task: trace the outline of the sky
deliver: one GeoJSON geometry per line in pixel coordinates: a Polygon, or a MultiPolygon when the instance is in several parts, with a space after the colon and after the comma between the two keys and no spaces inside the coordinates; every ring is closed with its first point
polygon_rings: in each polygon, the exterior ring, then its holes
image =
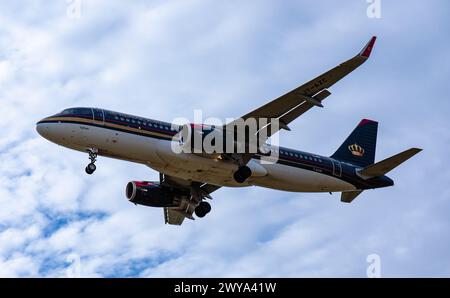
{"type": "Polygon", "coordinates": [[[376,8],[365,0],[337,1],[224,1],[202,0],[125,1],[110,0],[0,1],[0,276],[5,277],[334,277],[366,277],[374,255],[382,277],[429,277],[450,276],[450,166],[449,102],[450,52],[449,29],[450,3],[445,0],[380,1],[376,8]],[[395,180],[395,187],[363,192],[352,204],[340,203],[340,193],[293,193],[254,187],[238,189],[223,188],[213,193],[212,213],[200,220],[186,220],[181,227],[165,225],[161,209],[133,205],[126,200],[124,193],[126,182],[133,180],[158,180],[158,173],[142,165],[99,157],[95,175],[86,175],[87,154],[69,150],[41,138],[35,130],[35,123],[45,117],[73,106],[94,106],[166,121],[179,117],[192,118],[195,109],[201,109],[205,117],[238,117],[300,85],[358,53],[373,34],[379,37],[369,61],[330,89],[333,94],[324,102],[325,109],[312,109],[290,125],[292,132],[280,132],[280,145],[329,156],[363,117],[379,121],[376,161],[413,147],[424,148],[422,152],[388,175],[395,180]]]}

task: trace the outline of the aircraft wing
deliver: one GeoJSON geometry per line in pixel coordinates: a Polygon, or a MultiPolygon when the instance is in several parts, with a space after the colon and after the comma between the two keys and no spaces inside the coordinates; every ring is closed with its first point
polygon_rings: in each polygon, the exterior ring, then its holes
{"type": "MultiPolygon", "coordinates": [[[[280,124],[278,129],[270,129],[270,125],[264,127],[259,127],[258,130],[263,129],[267,130],[267,137],[269,137],[281,129],[290,130],[288,124],[307,111],[314,106],[322,107],[322,101],[331,94],[327,89],[364,63],[369,58],[377,37],[374,36],[361,51],[354,57],[328,71],[306,83],[270,102],[248,113],[241,118],[244,120],[251,118],[255,118],[259,124],[258,119],[265,118],[270,122],[271,118],[279,119],[280,124]]],[[[234,121],[226,125],[234,125],[234,121]]]]}
{"type": "Polygon", "coordinates": [[[164,207],[164,213],[165,223],[175,225],[181,225],[186,217],[190,219],[194,219],[193,214],[195,207],[202,199],[207,198],[212,199],[209,194],[220,188],[220,186],[204,183],[194,182],[170,176],[166,175],[160,174],[160,178],[161,184],[171,187],[183,190],[190,193],[188,199],[190,203],[188,204],[182,204],[178,207],[164,207]]]}

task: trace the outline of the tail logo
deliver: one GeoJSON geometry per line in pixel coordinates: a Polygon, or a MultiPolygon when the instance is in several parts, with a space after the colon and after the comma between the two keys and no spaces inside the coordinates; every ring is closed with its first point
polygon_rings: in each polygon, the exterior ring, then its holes
{"type": "Polygon", "coordinates": [[[365,151],[362,147],[355,143],[349,146],[348,147],[349,151],[355,156],[361,157],[363,156],[365,151]]]}

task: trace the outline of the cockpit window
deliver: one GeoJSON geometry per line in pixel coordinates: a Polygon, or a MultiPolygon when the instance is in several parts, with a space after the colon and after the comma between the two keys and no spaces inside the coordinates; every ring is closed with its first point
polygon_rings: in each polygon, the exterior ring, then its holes
{"type": "Polygon", "coordinates": [[[64,115],[69,115],[74,114],[74,110],[76,109],[66,109],[64,110],[59,114],[64,115]]]}
{"type": "Polygon", "coordinates": [[[92,118],[92,109],[90,108],[70,108],[64,110],[59,114],[64,115],[69,115],[80,116],[90,118],[92,118]]]}

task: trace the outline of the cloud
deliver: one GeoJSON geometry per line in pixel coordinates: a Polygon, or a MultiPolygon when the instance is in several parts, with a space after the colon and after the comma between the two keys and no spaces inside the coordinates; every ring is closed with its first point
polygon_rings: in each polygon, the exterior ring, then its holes
{"type": "Polygon", "coordinates": [[[450,144],[447,95],[450,63],[444,54],[449,52],[450,43],[442,37],[446,34],[446,1],[420,2],[382,2],[382,19],[367,19],[365,1],[338,3],[331,1],[287,1],[282,4],[271,1],[136,1],[132,4],[106,0],[82,1],[81,18],[73,19],[66,16],[67,4],[63,2],[30,1],[1,3],[0,16],[0,97],[3,111],[0,124],[0,276],[65,276],[72,263],[67,257],[74,254],[80,256],[82,276],[261,276],[366,276],[367,254],[380,254],[382,276],[449,276],[448,233],[450,225],[446,211],[450,207],[448,185],[450,172],[445,166],[449,161],[447,150],[450,144]],[[71,106],[96,106],[168,121],[177,117],[193,117],[192,109],[201,108],[205,117],[238,117],[308,80],[357,53],[372,34],[380,36],[373,54],[366,64],[332,88],[333,95],[325,102],[325,110],[314,109],[293,123],[291,132],[279,135],[283,145],[326,155],[332,153],[361,118],[373,118],[380,121],[378,160],[413,146],[424,147],[423,153],[391,173],[397,184],[391,188],[365,192],[351,205],[340,204],[339,195],[291,193],[259,188],[221,189],[214,193],[213,211],[204,219],[185,222],[181,228],[164,225],[162,210],[131,205],[124,197],[124,187],[129,180],[158,179],[157,173],[144,166],[100,157],[95,176],[83,175],[88,156],[47,142],[36,134],[33,126],[37,120],[71,106]]]}

